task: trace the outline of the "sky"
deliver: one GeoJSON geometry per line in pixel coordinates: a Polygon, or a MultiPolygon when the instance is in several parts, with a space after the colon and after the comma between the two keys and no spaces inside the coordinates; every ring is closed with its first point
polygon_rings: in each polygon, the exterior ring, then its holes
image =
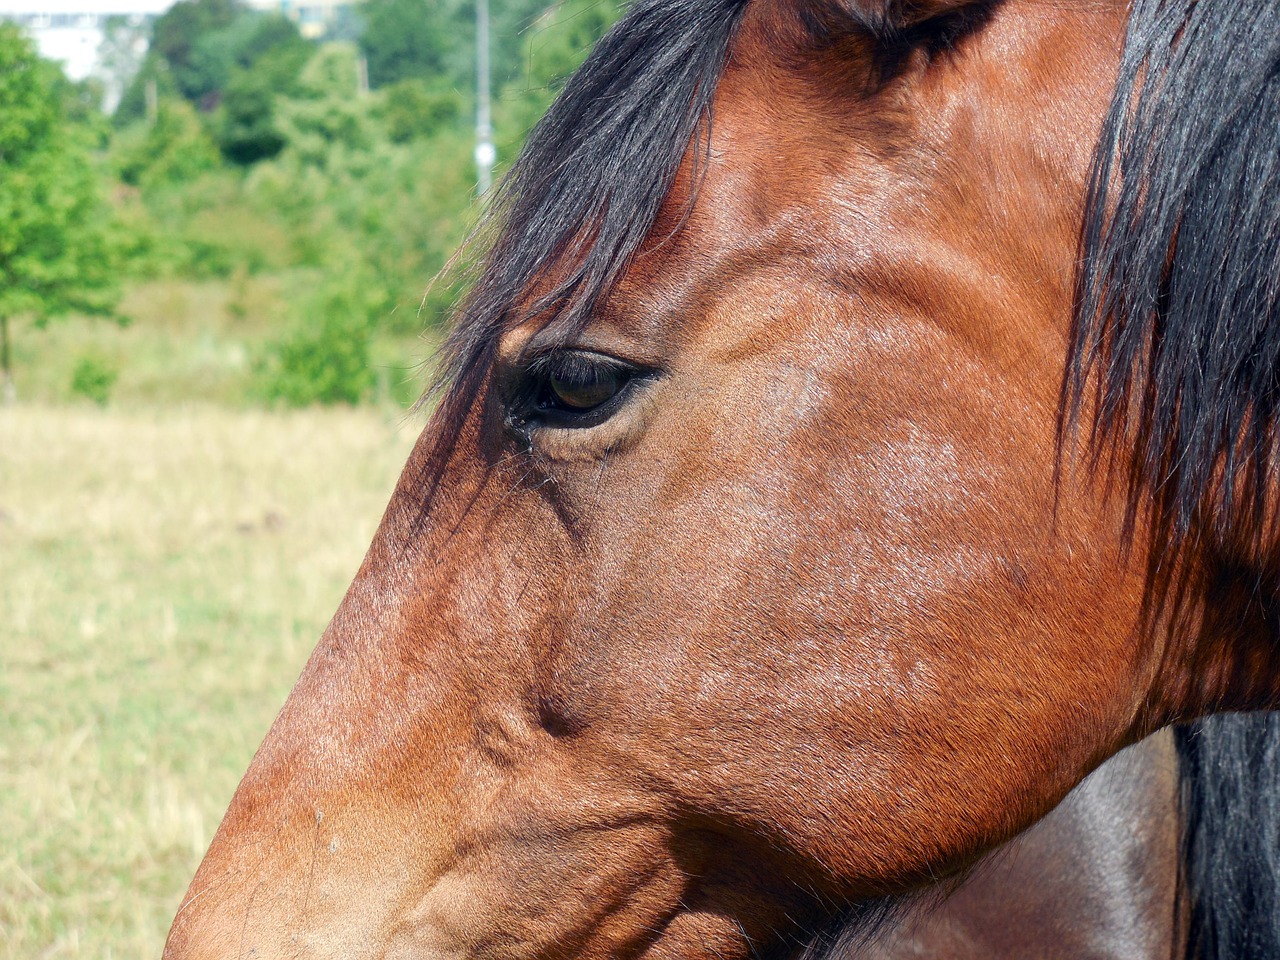
{"type": "Polygon", "coordinates": [[[107,14],[112,13],[160,13],[172,6],[174,0],[0,0],[0,15],[11,14],[26,14],[47,13],[51,14],[82,13],[107,14]]]}

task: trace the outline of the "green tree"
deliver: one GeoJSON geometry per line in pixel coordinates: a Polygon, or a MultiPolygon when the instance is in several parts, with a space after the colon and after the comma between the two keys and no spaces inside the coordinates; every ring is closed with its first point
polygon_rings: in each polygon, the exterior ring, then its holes
{"type": "Polygon", "coordinates": [[[409,78],[436,78],[445,72],[450,49],[459,42],[457,32],[452,29],[459,17],[459,3],[455,0],[368,0],[361,9],[364,25],[360,40],[360,48],[367,60],[370,86],[377,88],[409,78]]]}
{"type": "Polygon", "coordinates": [[[275,97],[271,88],[262,78],[251,72],[245,71],[236,76],[227,87],[216,128],[216,135],[219,148],[226,159],[240,166],[248,166],[278,154],[286,142],[277,125],[275,97]]]}
{"type": "Polygon", "coordinates": [[[224,157],[237,165],[248,166],[277,155],[285,144],[276,116],[277,99],[297,91],[301,72],[314,53],[314,46],[301,37],[294,23],[282,15],[246,12],[228,26],[204,37],[197,44],[198,59],[207,64],[205,74],[215,87],[207,96],[219,98],[220,106],[210,126],[224,157]]]}
{"type": "Polygon", "coordinates": [[[279,102],[280,120],[285,142],[298,160],[307,165],[322,169],[341,168],[352,154],[366,153],[374,148],[381,134],[375,127],[370,103],[357,95],[357,51],[352,44],[335,42],[322,45],[307,65],[299,80],[299,95],[279,102]]]}
{"type": "MultiPolygon", "coordinates": [[[[357,8],[364,25],[359,44],[368,60],[370,84],[376,89],[411,77],[436,84],[445,83],[470,91],[475,86],[475,0],[369,0],[357,8]]],[[[576,66],[592,43],[619,14],[618,0],[490,0],[491,77],[496,90],[513,83],[524,87],[529,81],[533,62],[542,58],[540,49],[550,33],[556,43],[570,53],[576,66]]]]}
{"type": "Polygon", "coordinates": [[[434,85],[416,77],[399,81],[384,88],[380,107],[381,117],[386,125],[388,138],[395,143],[405,143],[434,134],[443,125],[456,123],[462,115],[465,105],[462,96],[453,87],[438,83],[434,85]]]}
{"type": "Polygon", "coordinates": [[[204,112],[212,111],[228,97],[237,98],[235,126],[258,130],[271,127],[269,97],[290,94],[314,46],[302,37],[293,21],[282,15],[252,11],[237,0],[182,0],[154,22],[151,49],[123,97],[115,117],[117,126],[126,126],[144,116],[146,84],[154,82],[160,95],[179,95],[204,112]],[[269,92],[267,104],[256,94],[259,90],[269,92]]]}
{"type": "Polygon", "coordinates": [[[201,46],[207,45],[210,35],[233,24],[246,10],[239,0],[180,0],[152,23],[148,53],[125,89],[115,115],[117,126],[126,126],[145,117],[147,84],[154,83],[161,96],[178,95],[199,106],[225,82],[227,70],[201,46]]]}
{"type": "Polygon", "coordinates": [[[198,103],[221,88],[226,79],[223,60],[209,52],[209,38],[219,30],[230,26],[246,12],[239,0],[180,0],[155,21],[151,47],[153,55],[165,64],[179,92],[190,101],[198,103]]]}
{"type": "Polygon", "coordinates": [[[154,124],[138,123],[116,135],[112,147],[113,168],[124,183],[148,190],[162,184],[184,184],[221,165],[218,150],[191,105],[176,96],[159,100],[156,118],[154,124]]]}
{"type": "Polygon", "coordinates": [[[30,316],[39,324],[72,311],[110,316],[115,304],[114,273],[105,210],[97,193],[98,178],[80,131],[67,123],[60,70],[37,57],[31,42],[13,25],[0,23],[0,394],[7,400],[14,398],[10,321],[13,316],[30,316]]]}

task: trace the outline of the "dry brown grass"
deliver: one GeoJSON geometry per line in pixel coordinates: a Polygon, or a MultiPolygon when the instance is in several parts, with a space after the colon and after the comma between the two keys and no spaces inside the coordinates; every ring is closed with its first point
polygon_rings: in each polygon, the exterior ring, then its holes
{"type": "Polygon", "coordinates": [[[158,957],[169,920],[242,771],[360,561],[414,436],[395,414],[370,410],[312,411],[284,414],[204,408],[131,412],[22,407],[0,410],[0,917],[0,959],[158,957]]]}

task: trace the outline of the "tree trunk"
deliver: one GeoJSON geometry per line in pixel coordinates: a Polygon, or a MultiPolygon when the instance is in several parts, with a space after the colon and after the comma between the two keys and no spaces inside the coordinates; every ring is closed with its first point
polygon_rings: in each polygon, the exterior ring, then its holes
{"type": "Polygon", "coordinates": [[[7,316],[0,315],[0,405],[8,406],[13,404],[16,400],[16,388],[12,371],[9,324],[9,320],[7,316]]]}

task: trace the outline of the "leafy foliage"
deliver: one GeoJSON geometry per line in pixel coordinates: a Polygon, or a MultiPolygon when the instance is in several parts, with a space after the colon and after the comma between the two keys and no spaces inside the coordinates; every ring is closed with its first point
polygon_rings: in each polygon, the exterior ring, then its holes
{"type": "Polygon", "coordinates": [[[179,93],[189,100],[198,102],[221,88],[225,63],[219,52],[222,30],[233,25],[244,9],[239,0],[180,0],[155,21],[151,48],[154,58],[165,65],[179,93]]]}
{"type": "Polygon", "coordinates": [[[320,49],[300,77],[299,96],[281,102],[282,146],[286,145],[307,165],[322,169],[332,166],[340,167],[354,153],[368,153],[382,137],[368,104],[357,98],[357,52],[351,44],[333,43],[320,49]]]}
{"type": "Polygon", "coordinates": [[[264,394],[268,399],[292,406],[341,403],[356,404],[368,398],[376,381],[370,358],[371,340],[377,308],[377,295],[363,290],[357,281],[346,281],[324,290],[309,301],[305,319],[288,336],[269,347],[262,364],[264,394]]]}
{"type": "Polygon", "coordinates": [[[120,127],[145,118],[145,86],[153,82],[161,96],[180,97],[203,111],[211,111],[226,102],[231,117],[223,121],[231,161],[249,163],[278,151],[280,143],[269,153],[262,146],[272,141],[271,101],[276,95],[292,93],[299,74],[313,53],[313,46],[302,38],[293,22],[283,15],[253,12],[236,0],[181,0],[155,21],[150,51],[124,95],[115,118],[120,127]]]}
{"type": "Polygon", "coordinates": [[[260,76],[250,73],[242,73],[231,81],[225,92],[220,122],[217,126],[217,142],[224,156],[233,163],[245,166],[276,156],[283,148],[286,142],[276,123],[274,97],[271,89],[260,76]]]}
{"type": "MultiPolygon", "coordinates": [[[[412,78],[447,81],[457,88],[468,89],[474,86],[475,0],[368,0],[358,9],[363,26],[359,47],[368,59],[371,86],[378,88],[412,78]]],[[[560,77],[573,69],[590,45],[620,13],[616,0],[568,0],[556,4],[545,0],[491,0],[491,59],[495,86],[540,87],[538,74],[549,70],[560,77]],[[553,66],[537,49],[551,33],[561,61],[553,66]]]]}
{"type": "MultiPolygon", "coordinates": [[[[226,319],[230,329],[244,330],[244,377],[257,376],[256,398],[282,403],[351,402],[397,392],[384,372],[371,372],[371,358],[402,355],[387,338],[409,339],[449,313],[460,289],[459,276],[428,282],[444,268],[475,222],[475,173],[472,158],[474,4],[469,0],[367,0],[345,24],[353,40],[315,44],[302,39],[291,21],[252,10],[237,0],[182,0],[154,22],[151,48],[109,128],[94,111],[76,107],[75,138],[105,146],[105,166],[120,182],[113,191],[118,229],[110,241],[128,283],[186,283],[259,290],[257,302],[226,319]],[[145,92],[154,82],[158,107],[148,119],[145,92]],[[364,56],[373,90],[362,90],[360,60],[364,56]],[[399,60],[380,73],[379,56],[399,60]]],[[[510,159],[567,74],[618,13],[615,0],[492,0],[495,113],[500,159],[510,159]]],[[[0,128],[39,127],[40,116],[1,111],[0,128]]],[[[62,102],[84,104],[86,95],[64,84],[62,102]]],[[[88,370],[76,390],[89,389],[88,370]]],[[[66,385],[69,366],[56,379],[66,385]]]]}
{"type": "Polygon", "coordinates": [[[450,48],[457,43],[456,32],[450,29],[460,17],[458,5],[447,0],[367,0],[360,12],[364,24],[359,46],[367,59],[370,84],[375,88],[407,79],[438,76],[444,73],[450,48]]]}
{"type": "Polygon", "coordinates": [[[154,125],[137,124],[117,136],[113,155],[116,172],[124,183],[149,189],[160,184],[179,184],[191,182],[204,173],[217,168],[220,160],[217,147],[192,107],[177,97],[161,101],[154,125]]]}
{"type": "Polygon", "coordinates": [[[382,118],[386,125],[387,136],[393,143],[404,143],[431,135],[446,125],[455,125],[462,116],[464,108],[463,99],[456,90],[439,84],[434,85],[419,78],[409,78],[386,87],[382,99],[382,118]]]}
{"type": "Polygon", "coordinates": [[[114,260],[107,216],[99,194],[100,176],[90,157],[84,134],[66,123],[65,84],[57,68],[38,59],[31,43],[12,25],[0,24],[0,317],[6,326],[11,315],[28,315],[40,323],[72,311],[111,315],[116,299],[114,260]]]}

